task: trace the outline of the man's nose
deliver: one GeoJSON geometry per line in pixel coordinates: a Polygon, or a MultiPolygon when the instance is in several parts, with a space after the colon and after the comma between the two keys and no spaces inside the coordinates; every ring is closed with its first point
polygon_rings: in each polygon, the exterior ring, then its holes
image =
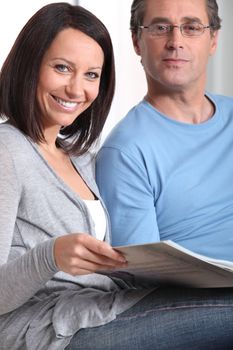
{"type": "Polygon", "coordinates": [[[180,26],[176,25],[173,25],[171,29],[168,34],[167,40],[167,44],[166,45],[168,49],[172,49],[183,48],[183,42],[184,38],[182,34],[180,26]]]}

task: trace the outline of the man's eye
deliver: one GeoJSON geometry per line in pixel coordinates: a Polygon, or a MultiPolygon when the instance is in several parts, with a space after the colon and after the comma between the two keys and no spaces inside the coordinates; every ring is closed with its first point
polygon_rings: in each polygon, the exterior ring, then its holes
{"type": "Polygon", "coordinates": [[[198,24],[187,24],[183,26],[183,30],[191,32],[196,32],[197,30],[197,32],[201,30],[201,26],[198,24]]]}
{"type": "Polygon", "coordinates": [[[167,25],[161,24],[156,24],[155,26],[155,30],[159,32],[166,32],[167,30],[167,25]]]}

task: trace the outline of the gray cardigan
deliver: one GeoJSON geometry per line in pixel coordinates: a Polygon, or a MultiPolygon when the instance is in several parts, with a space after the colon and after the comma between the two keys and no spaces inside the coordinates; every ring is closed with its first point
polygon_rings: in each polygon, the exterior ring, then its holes
{"type": "MultiPolygon", "coordinates": [[[[138,290],[104,276],[96,274],[74,277],[65,273],[58,271],[54,261],[53,252],[54,242],[57,236],[69,233],[84,232],[95,236],[94,226],[87,208],[81,198],[68,187],[55,173],[41,155],[37,146],[14,127],[5,123],[0,125],[0,336],[1,342],[0,349],[10,350],[60,350],[65,348],[74,334],[81,328],[92,327],[104,324],[114,319],[117,315],[130,307],[147,294],[149,290],[138,290]]],[[[99,193],[94,181],[93,164],[90,154],[72,158],[74,165],[91,190],[99,197],[99,193]]],[[[109,241],[109,230],[107,229],[105,240],[109,241]]]]}

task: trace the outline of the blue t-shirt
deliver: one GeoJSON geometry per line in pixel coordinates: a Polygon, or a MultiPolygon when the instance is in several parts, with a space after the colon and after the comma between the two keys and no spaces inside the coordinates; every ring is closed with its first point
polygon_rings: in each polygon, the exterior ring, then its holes
{"type": "Polygon", "coordinates": [[[110,214],[112,234],[112,242],[114,246],[152,242],[169,239],[197,253],[220,259],[233,260],[233,98],[216,95],[207,95],[213,102],[215,106],[215,113],[212,118],[202,124],[190,124],[178,122],[165,116],[144,100],[132,109],[122,121],[114,128],[105,142],[97,157],[97,181],[103,198],[110,214]]]}

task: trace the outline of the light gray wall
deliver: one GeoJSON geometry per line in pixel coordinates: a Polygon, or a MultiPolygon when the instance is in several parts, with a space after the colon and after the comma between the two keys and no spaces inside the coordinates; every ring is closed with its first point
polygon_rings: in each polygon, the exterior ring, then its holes
{"type": "Polygon", "coordinates": [[[114,47],[116,66],[116,90],[113,103],[103,133],[102,141],[104,139],[111,129],[128,111],[135,104],[143,97],[146,91],[146,83],[144,73],[140,62],[140,58],[135,54],[131,40],[131,34],[129,29],[130,13],[130,7],[133,0],[79,0],[79,4],[91,11],[101,19],[108,29],[110,33],[114,47]]]}
{"type": "Polygon", "coordinates": [[[233,29],[232,25],[233,5],[233,0],[218,0],[220,16],[222,19],[222,28],[219,34],[219,41],[217,51],[214,57],[210,59],[210,62],[208,72],[208,76],[207,89],[213,92],[226,95],[233,96],[233,47],[232,43],[233,29]]]}

